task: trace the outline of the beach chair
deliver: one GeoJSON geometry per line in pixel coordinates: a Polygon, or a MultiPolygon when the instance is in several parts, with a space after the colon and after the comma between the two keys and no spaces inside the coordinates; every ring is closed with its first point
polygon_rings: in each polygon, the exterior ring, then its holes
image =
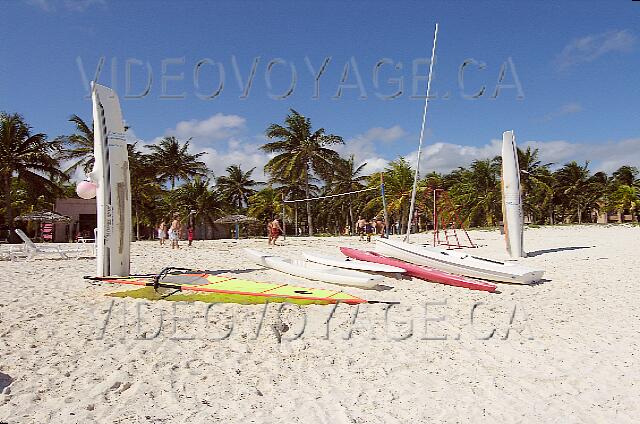
{"type": "Polygon", "coordinates": [[[21,229],[15,229],[15,233],[19,236],[24,243],[22,251],[11,252],[11,260],[17,260],[22,258],[28,260],[30,260],[42,255],[58,255],[64,259],[69,259],[73,256],[69,256],[70,253],[77,258],[81,257],[81,253],[86,250],[86,246],[73,246],[65,247],[58,245],[36,245],[21,229]]]}
{"type": "Polygon", "coordinates": [[[51,242],[53,241],[54,229],[54,224],[52,223],[42,223],[41,228],[41,237],[43,241],[47,242],[51,242]]]}
{"type": "MultiPolygon", "coordinates": [[[[97,227],[94,231],[93,238],[86,238],[80,235],[77,237],[76,242],[81,244],[81,246],[85,248],[85,250],[89,252],[89,256],[95,257],[97,248],[96,244],[97,232],[97,227]]],[[[79,244],[79,249],[83,249],[80,246],[79,244]]]]}

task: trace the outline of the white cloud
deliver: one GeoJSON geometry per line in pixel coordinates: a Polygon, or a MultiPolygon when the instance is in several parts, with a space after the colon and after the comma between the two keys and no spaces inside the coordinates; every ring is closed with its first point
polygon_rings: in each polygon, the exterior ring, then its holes
{"type": "Polygon", "coordinates": [[[354,155],[357,161],[360,163],[364,162],[364,158],[369,158],[379,156],[377,147],[377,143],[383,143],[388,144],[402,139],[408,134],[399,125],[395,125],[389,128],[377,127],[370,128],[365,132],[345,140],[345,144],[336,147],[336,151],[343,156],[349,156],[354,155]]]}
{"type": "Polygon", "coordinates": [[[636,38],[634,34],[627,30],[619,30],[617,31],[611,31],[599,34],[590,35],[580,38],[572,40],[562,51],[556,58],[556,62],[558,69],[563,70],[580,63],[591,62],[608,53],[615,52],[628,52],[632,50],[636,42],[636,38]]]}
{"type": "Polygon", "coordinates": [[[348,157],[354,155],[357,166],[366,163],[366,165],[363,169],[363,174],[371,174],[382,171],[390,161],[382,157],[384,152],[378,152],[380,146],[388,145],[394,142],[399,141],[406,137],[407,133],[401,126],[397,125],[388,128],[380,127],[372,127],[365,132],[345,140],[345,144],[336,146],[335,150],[344,157],[348,157]]]}
{"type": "Polygon", "coordinates": [[[237,134],[245,128],[246,119],[237,115],[227,115],[218,113],[204,120],[195,120],[181,121],[177,123],[174,129],[169,129],[164,134],[174,136],[182,140],[193,138],[194,143],[200,144],[213,142],[226,139],[237,134]]]}
{"type": "Polygon", "coordinates": [[[550,121],[557,118],[567,115],[578,113],[584,110],[581,104],[576,102],[571,102],[561,106],[561,107],[554,111],[546,115],[542,119],[542,121],[550,121]]]}
{"type": "Polygon", "coordinates": [[[523,145],[540,149],[540,157],[543,163],[553,162],[555,167],[559,167],[570,161],[577,160],[579,163],[587,160],[591,162],[590,169],[593,171],[603,171],[610,173],[614,171],[622,165],[628,165],[640,167],[640,138],[633,138],[616,141],[609,141],[595,144],[575,143],[564,141],[527,141],[523,145]]]}
{"type": "Polygon", "coordinates": [[[370,175],[379,172],[383,171],[388,164],[389,160],[384,158],[378,157],[370,157],[361,161],[360,164],[367,163],[363,169],[362,174],[365,175],[370,175]]]}
{"type": "MultiPolygon", "coordinates": [[[[238,163],[245,170],[256,168],[253,176],[256,181],[267,181],[263,168],[272,156],[261,151],[260,147],[266,141],[263,135],[245,135],[246,119],[236,115],[225,115],[220,113],[204,120],[192,120],[179,122],[176,127],[167,131],[164,135],[175,135],[182,140],[193,137],[192,152],[207,152],[203,159],[216,176],[224,175],[227,166],[238,163]]],[[[581,162],[590,159],[592,172],[602,170],[610,173],[623,165],[640,166],[640,138],[629,139],[590,144],[558,140],[542,141],[536,140],[518,141],[519,146],[525,148],[529,146],[539,149],[540,160],[544,163],[554,163],[554,167],[558,167],[569,161],[575,160],[581,162]]],[[[395,154],[387,155],[384,151],[388,144],[406,139],[407,133],[399,126],[393,126],[389,128],[375,127],[346,140],[346,145],[337,146],[337,150],[344,156],[354,154],[358,164],[367,163],[364,174],[371,174],[382,171],[390,161],[396,158],[395,154]]],[[[421,163],[421,175],[434,171],[444,173],[449,172],[461,166],[468,167],[473,160],[491,158],[500,154],[502,140],[493,139],[480,146],[469,146],[460,144],[441,142],[424,145],[421,163]]],[[[582,108],[578,104],[568,103],[557,111],[565,113],[574,113],[582,108]]],[[[413,166],[417,155],[416,150],[405,156],[413,166]]]]}
{"type": "MultiPolygon", "coordinates": [[[[622,165],[628,165],[640,167],[640,138],[611,141],[595,144],[591,144],[572,142],[562,140],[540,141],[531,140],[517,143],[520,148],[530,147],[539,149],[539,157],[542,163],[552,163],[552,169],[558,168],[569,162],[574,160],[579,162],[590,161],[590,168],[593,172],[604,171],[610,174],[622,165]]],[[[455,169],[460,166],[468,167],[472,161],[492,158],[501,153],[501,140],[493,139],[488,143],[481,146],[467,146],[449,143],[435,143],[424,148],[420,167],[422,175],[434,171],[445,173],[455,169]]],[[[410,153],[406,158],[412,165],[415,163],[417,152],[410,153]]]]}
{"type": "MultiPolygon", "coordinates": [[[[175,136],[182,142],[191,138],[190,153],[206,153],[201,158],[213,172],[216,177],[226,174],[226,167],[237,163],[245,171],[256,168],[253,174],[253,179],[260,181],[266,181],[263,168],[271,157],[259,149],[264,142],[264,137],[258,136],[246,136],[242,134],[246,129],[246,119],[240,116],[218,113],[210,117],[202,120],[195,119],[178,122],[174,128],[166,130],[163,136],[175,136]]],[[[163,137],[156,137],[151,143],[158,143],[163,137]]]]}
{"type": "MultiPolygon", "coordinates": [[[[480,146],[468,146],[456,144],[440,142],[425,146],[422,153],[420,165],[421,175],[434,171],[445,173],[455,169],[461,166],[467,166],[474,160],[492,158],[500,153],[502,141],[494,139],[487,144],[480,146]]],[[[417,156],[417,150],[406,156],[407,161],[414,166],[417,156]]]]}
{"type": "Polygon", "coordinates": [[[244,172],[254,168],[255,169],[252,175],[253,179],[260,182],[266,182],[267,178],[264,173],[264,166],[272,156],[268,155],[259,149],[261,145],[252,143],[246,140],[234,139],[230,139],[223,148],[217,148],[209,147],[199,150],[207,153],[202,158],[207,165],[213,172],[216,177],[226,174],[226,168],[231,165],[235,164],[240,165],[244,172]]]}

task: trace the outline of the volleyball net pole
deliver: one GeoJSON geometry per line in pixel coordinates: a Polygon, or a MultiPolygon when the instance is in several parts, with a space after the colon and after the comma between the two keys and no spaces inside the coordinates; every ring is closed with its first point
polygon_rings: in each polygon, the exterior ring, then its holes
{"type": "Polygon", "coordinates": [[[383,210],[385,226],[385,232],[386,238],[389,238],[389,227],[390,225],[388,217],[387,207],[385,194],[384,183],[384,174],[382,171],[380,174],[380,187],[383,206],[383,210]]]}
{"type": "Polygon", "coordinates": [[[282,221],[283,237],[283,241],[287,240],[286,239],[286,216],[285,209],[286,203],[285,199],[285,195],[283,192],[282,197],[282,202],[283,200],[282,209],[282,221]]]}

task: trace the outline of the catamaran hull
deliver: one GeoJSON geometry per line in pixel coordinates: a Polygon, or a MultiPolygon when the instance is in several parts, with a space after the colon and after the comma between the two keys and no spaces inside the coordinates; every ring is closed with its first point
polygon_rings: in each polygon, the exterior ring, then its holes
{"type": "Polygon", "coordinates": [[[388,256],[408,262],[433,268],[450,273],[469,277],[501,282],[521,284],[528,284],[540,280],[544,272],[514,264],[500,262],[473,256],[464,253],[444,250],[429,246],[411,244],[391,239],[378,239],[376,243],[376,252],[383,255],[388,256]]]}
{"type": "Polygon", "coordinates": [[[526,256],[523,247],[523,213],[521,197],[519,163],[518,165],[517,151],[513,131],[506,131],[503,133],[502,156],[502,205],[504,228],[504,233],[507,251],[513,259],[526,256]]]}
{"type": "Polygon", "coordinates": [[[128,154],[123,120],[117,94],[109,88],[92,83],[93,118],[94,128],[94,153],[95,159],[94,168],[88,177],[96,184],[97,214],[96,255],[97,261],[96,276],[127,276],[130,272],[131,212],[131,195],[128,154]]]}
{"type": "Polygon", "coordinates": [[[461,276],[448,273],[432,268],[428,268],[380,255],[374,252],[364,251],[351,248],[341,247],[340,250],[344,255],[354,259],[392,266],[401,268],[406,271],[406,275],[424,280],[442,284],[482,291],[494,292],[497,287],[493,284],[488,282],[469,279],[461,276]]]}
{"type": "Polygon", "coordinates": [[[382,263],[377,263],[370,261],[358,260],[348,255],[350,257],[331,257],[317,254],[303,253],[303,255],[307,261],[318,263],[323,265],[368,272],[391,273],[404,273],[407,271],[400,267],[382,263]]]}
{"type": "Polygon", "coordinates": [[[294,260],[270,255],[256,250],[245,248],[244,250],[247,256],[260,265],[269,268],[298,277],[335,284],[364,288],[372,288],[381,282],[384,277],[379,275],[372,275],[357,271],[327,266],[299,260],[294,260]]]}

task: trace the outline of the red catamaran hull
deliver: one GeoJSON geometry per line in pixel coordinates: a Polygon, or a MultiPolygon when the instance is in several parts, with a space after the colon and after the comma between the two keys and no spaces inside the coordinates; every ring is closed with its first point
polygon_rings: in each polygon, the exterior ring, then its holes
{"type": "Polygon", "coordinates": [[[403,261],[391,258],[373,252],[344,247],[340,247],[340,251],[347,256],[356,259],[393,266],[405,269],[407,275],[428,281],[475,290],[494,292],[497,288],[495,284],[483,281],[471,279],[432,268],[411,264],[403,261]]]}

